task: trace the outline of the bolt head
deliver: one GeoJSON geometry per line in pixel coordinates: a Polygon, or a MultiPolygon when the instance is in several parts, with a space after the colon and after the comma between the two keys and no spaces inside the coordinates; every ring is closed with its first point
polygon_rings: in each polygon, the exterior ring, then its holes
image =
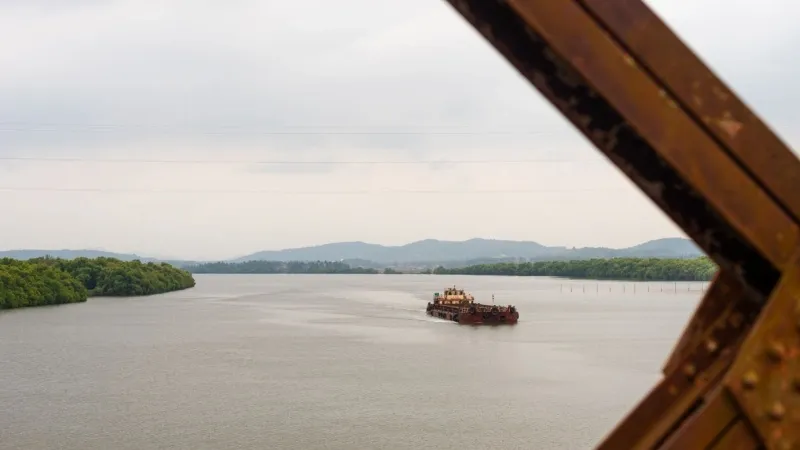
{"type": "Polygon", "coordinates": [[[758,382],[758,375],[753,371],[747,371],[743,376],[741,381],[742,387],[749,390],[754,388],[758,382]]]}
{"type": "Polygon", "coordinates": [[[772,420],[777,421],[782,420],[785,414],[785,407],[779,402],[775,402],[771,407],[769,411],[769,416],[772,420]]]}
{"type": "Polygon", "coordinates": [[[778,342],[774,342],[768,347],[766,351],[767,355],[772,361],[777,362],[781,361],[784,357],[785,353],[785,348],[782,343],[778,342]]]}

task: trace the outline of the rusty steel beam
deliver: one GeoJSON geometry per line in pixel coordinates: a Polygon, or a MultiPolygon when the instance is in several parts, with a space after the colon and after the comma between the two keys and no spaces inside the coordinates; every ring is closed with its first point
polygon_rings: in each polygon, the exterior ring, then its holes
{"type": "Polygon", "coordinates": [[[697,413],[685,421],[682,433],[673,433],[659,449],[664,450],[687,450],[697,448],[705,449],[719,441],[725,434],[727,429],[738,421],[739,411],[736,404],[722,388],[717,387],[697,413]]]}
{"type": "Polygon", "coordinates": [[[741,279],[745,288],[752,291],[751,298],[763,301],[777,281],[779,273],[792,254],[785,249],[797,246],[800,231],[793,219],[707,131],[707,127],[678,105],[671,90],[649,74],[577,0],[448,0],[452,5],[527,79],[703,249],[720,266],[741,279]]]}
{"type": "Polygon", "coordinates": [[[748,423],[744,420],[739,420],[726,430],[719,440],[710,446],[708,450],[760,450],[766,448],[757,437],[748,423]]]}
{"type": "Polygon", "coordinates": [[[784,272],[780,282],[746,340],[725,380],[725,384],[742,408],[745,415],[769,448],[800,449],[800,249],[795,258],[796,263],[791,269],[784,272]]]}
{"type": "Polygon", "coordinates": [[[752,301],[745,301],[743,305],[736,305],[735,299],[746,294],[736,278],[727,272],[719,272],[715,276],[707,293],[696,309],[691,319],[663,368],[663,373],[667,374],[676,370],[690,352],[702,345],[719,347],[719,343],[709,340],[714,328],[719,326],[720,317],[728,317],[731,321],[736,320],[747,326],[753,322],[758,312],[757,308],[748,306],[752,301]],[[747,316],[734,314],[735,310],[748,314],[747,316]],[[743,307],[747,307],[746,311],[743,307]]]}
{"type": "Polygon", "coordinates": [[[598,448],[610,450],[623,449],[645,449],[658,448],[696,411],[705,407],[705,397],[718,386],[732,363],[745,334],[755,321],[758,313],[758,304],[746,299],[746,292],[734,277],[722,272],[705,297],[712,303],[725,303],[725,307],[717,316],[709,317],[703,328],[689,338],[679,353],[675,353],[676,363],[665,372],[665,377],[603,441],[598,448]]]}
{"type": "Polygon", "coordinates": [[[797,192],[800,181],[800,161],[787,150],[787,145],[766,126],[715,74],[708,70],[701,60],[640,0],[579,0],[581,5],[594,16],[597,21],[604,24],[608,33],[655,78],[668,88],[681,108],[694,116],[695,121],[704,124],[707,132],[729,151],[751,175],[796,222],[800,222],[800,196],[797,192]]]}
{"type": "Polygon", "coordinates": [[[722,268],[664,367],[664,378],[600,445],[602,449],[699,448],[794,448],[800,445],[800,303],[800,255],[800,212],[800,161],[777,136],[676,37],[662,21],[639,0],[447,0],[472,25],[583,134],[623,172],[722,268]]]}

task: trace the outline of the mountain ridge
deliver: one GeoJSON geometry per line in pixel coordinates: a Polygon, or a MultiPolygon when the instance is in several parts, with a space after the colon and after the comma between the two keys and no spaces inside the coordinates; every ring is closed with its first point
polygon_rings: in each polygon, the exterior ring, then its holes
{"type": "Polygon", "coordinates": [[[144,262],[166,262],[174,265],[183,266],[212,261],[239,262],[256,260],[269,261],[346,261],[357,262],[362,266],[371,263],[375,266],[432,265],[449,265],[466,262],[475,263],[520,260],[533,261],[625,257],[688,258],[702,255],[701,250],[689,239],[675,237],[651,240],[634,246],[618,249],[603,247],[586,247],[546,246],[533,241],[524,241],[476,238],[460,241],[425,239],[402,245],[389,246],[358,241],[340,242],[278,250],[266,250],[224,260],[193,261],[176,259],[165,259],[101,250],[45,250],[27,249],[0,251],[0,258],[28,259],[47,255],[68,259],[80,257],[112,257],[124,260],[138,259],[144,262]]]}

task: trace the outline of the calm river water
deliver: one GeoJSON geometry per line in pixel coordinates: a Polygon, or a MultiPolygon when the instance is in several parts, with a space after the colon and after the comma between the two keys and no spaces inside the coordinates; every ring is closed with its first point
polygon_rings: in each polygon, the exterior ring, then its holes
{"type": "Polygon", "coordinates": [[[147,298],[90,299],[89,303],[3,312],[0,318],[0,446],[3,450],[296,449],[590,449],[638,400],[658,378],[660,367],[701,295],[699,284],[636,284],[600,283],[528,278],[404,275],[200,275],[195,289],[147,298]],[[427,317],[423,310],[432,293],[454,283],[474,293],[479,301],[517,304],[522,315],[516,327],[465,327],[427,317]]]}

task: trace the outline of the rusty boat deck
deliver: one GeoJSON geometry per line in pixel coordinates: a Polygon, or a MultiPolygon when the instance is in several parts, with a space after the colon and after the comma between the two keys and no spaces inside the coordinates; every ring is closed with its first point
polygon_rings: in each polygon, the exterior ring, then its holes
{"type": "Polygon", "coordinates": [[[454,287],[446,289],[442,296],[435,292],[433,302],[429,302],[426,309],[428,315],[466,325],[513,325],[518,322],[519,314],[515,306],[488,305],[474,302],[474,297],[454,287]]]}

